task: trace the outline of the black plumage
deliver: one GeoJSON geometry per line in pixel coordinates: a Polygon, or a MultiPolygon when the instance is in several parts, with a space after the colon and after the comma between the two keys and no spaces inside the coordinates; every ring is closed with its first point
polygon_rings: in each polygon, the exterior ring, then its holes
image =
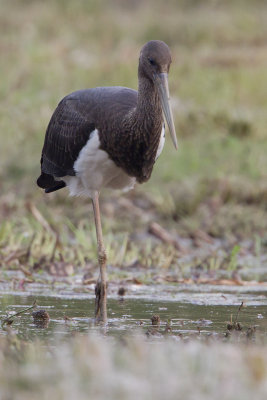
{"type": "Polygon", "coordinates": [[[65,97],[58,105],[51,119],[47,129],[41,160],[41,175],[37,181],[38,185],[48,191],[56,190],[65,186],[56,184],[54,179],[48,179],[47,175],[57,178],[68,176],[75,176],[74,164],[81,150],[85,145],[90,137],[91,132],[97,129],[100,142],[100,148],[106,152],[115,164],[140,183],[147,181],[150,177],[155,160],[160,138],[163,123],[162,104],[155,77],[168,72],[171,59],[168,47],[163,42],[153,41],[143,47],[140,57],[138,74],[139,80],[138,92],[129,88],[119,87],[102,87],[77,91],[65,97]]]}
{"type": "Polygon", "coordinates": [[[142,126],[143,121],[139,121],[136,111],[138,96],[137,91],[121,87],[97,88],[77,91],[65,97],[58,105],[51,119],[47,129],[41,160],[42,175],[37,182],[39,186],[47,189],[51,188],[50,183],[59,189],[54,182],[44,178],[45,174],[54,177],[74,176],[76,173],[73,166],[81,150],[85,145],[90,137],[91,132],[97,129],[99,133],[100,149],[105,150],[116,165],[124,170],[129,176],[133,176],[141,183],[149,179],[151,174],[159,142],[163,120],[161,108],[157,107],[152,118],[147,116],[151,122],[148,126],[142,126]],[[154,135],[150,135],[152,131],[154,135]]]}

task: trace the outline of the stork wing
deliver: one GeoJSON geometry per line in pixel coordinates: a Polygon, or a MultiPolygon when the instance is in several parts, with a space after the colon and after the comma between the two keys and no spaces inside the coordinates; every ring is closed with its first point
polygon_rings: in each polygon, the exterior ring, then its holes
{"type": "Polygon", "coordinates": [[[56,177],[62,177],[68,175],[76,175],[73,167],[80,151],[89,139],[91,133],[95,128],[94,123],[88,121],[84,115],[77,111],[77,100],[73,99],[63,99],[59,104],[54,113],[47,128],[44,146],[42,151],[41,166],[42,172],[56,177]]]}

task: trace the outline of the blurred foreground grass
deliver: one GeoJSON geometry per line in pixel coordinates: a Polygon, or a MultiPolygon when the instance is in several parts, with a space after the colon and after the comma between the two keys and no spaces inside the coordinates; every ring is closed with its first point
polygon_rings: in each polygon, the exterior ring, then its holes
{"type": "Polygon", "coordinates": [[[128,400],[133,399],[165,399],[170,400],[179,398],[212,400],[219,395],[221,400],[246,399],[254,398],[258,400],[266,399],[267,391],[267,345],[253,345],[222,343],[210,340],[204,341],[195,340],[177,342],[167,338],[148,341],[140,335],[115,341],[109,338],[77,335],[54,346],[45,347],[39,342],[28,343],[22,342],[10,334],[7,338],[0,337],[0,356],[2,361],[0,365],[0,394],[3,399],[15,398],[31,400],[37,398],[41,400],[49,398],[58,399],[118,399],[128,400]]]}
{"type": "MultiPolygon", "coordinates": [[[[46,127],[57,103],[66,94],[80,88],[109,85],[119,85],[137,88],[137,69],[140,47],[151,38],[165,40],[172,49],[173,63],[170,74],[170,88],[180,148],[177,154],[168,142],[148,184],[138,187],[124,198],[114,193],[102,192],[104,230],[111,265],[173,266],[180,272],[180,255],[171,245],[161,244],[146,233],[148,226],[155,220],[171,232],[176,240],[190,239],[189,253],[218,239],[224,251],[220,265],[229,265],[233,246],[240,245],[240,253],[249,252],[256,256],[266,251],[267,204],[267,142],[266,137],[267,115],[266,111],[267,53],[267,4],[263,1],[151,1],[102,1],[68,0],[46,1],[14,0],[10,2],[1,0],[0,9],[0,99],[1,109],[0,132],[1,153],[0,162],[0,265],[15,269],[22,264],[31,270],[43,266],[39,259],[52,255],[55,239],[59,234],[55,256],[58,261],[63,253],[66,260],[76,266],[95,264],[96,259],[93,220],[88,201],[81,199],[68,199],[65,191],[47,196],[34,185],[39,172],[39,160],[46,127]],[[32,211],[34,206],[40,210],[45,219],[40,221],[32,211]],[[34,234],[31,252],[26,254],[34,234]]],[[[199,253],[194,259],[186,260],[190,267],[199,262],[199,253]]],[[[210,256],[216,257],[216,245],[210,256]]],[[[209,269],[212,262],[206,260],[209,269]]]]}

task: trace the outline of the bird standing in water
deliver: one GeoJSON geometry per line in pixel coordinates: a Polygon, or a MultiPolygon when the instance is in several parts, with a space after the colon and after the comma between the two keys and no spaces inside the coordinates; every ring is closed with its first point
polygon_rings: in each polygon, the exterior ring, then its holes
{"type": "Polygon", "coordinates": [[[163,149],[165,139],[164,114],[174,146],[177,150],[177,139],[169,99],[168,76],[171,60],[170,49],[163,41],[153,40],[143,46],[140,53],[138,72],[138,91],[123,87],[101,87],[76,91],[63,98],[54,112],[47,129],[41,159],[41,174],[37,181],[38,186],[44,189],[47,194],[67,186],[71,196],[86,196],[91,198],[94,212],[98,249],[98,258],[100,273],[95,289],[96,296],[95,305],[95,316],[97,320],[106,323],[107,319],[106,302],[106,265],[107,259],[103,242],[99,204],[99,193],[102,188],[123,189],[131,189],[136,182],[141,183],[145,182],[150,178],[154,164],[163,149]]]}

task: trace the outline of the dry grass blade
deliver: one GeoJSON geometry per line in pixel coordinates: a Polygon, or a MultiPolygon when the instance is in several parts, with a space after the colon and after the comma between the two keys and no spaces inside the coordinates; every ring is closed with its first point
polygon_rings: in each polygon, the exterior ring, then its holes
{"type": "Polygon", "coordinates": [[[26,207],[29,211],[34,217],[42,226],[46,231],[54,235],[56,234],[56,231],[54,229],[48,222],[37,208],[32,202],[27,202],[26,205],[26,207]]]}
{"type": "Polygon", "coordinates": [[[19,260],[24,257],[27,256],[27,251],[26,251],[23,249],[19,249],[12,252],[6,257],[5,257],[3,261],[5,264],[9,264],[13,261],[15,260],[19,260]]]}
{"type": "Polygon", "coordinates": [[[22,265],[20,265],[19,268],[26,276],[32,277],[32,273],[25,267],[22,265]]]}
{"type": "Polygon", "coordinates": [[[159,239],[164,243],[173,245],[179,251],[184,253],[186,251],[185,250],[180,244],[177,239],[170,234],[167,230],[162,227],[157,223],[156,222],[152,222],[149,227],[149,233],[153,235],[159,239]]]}

